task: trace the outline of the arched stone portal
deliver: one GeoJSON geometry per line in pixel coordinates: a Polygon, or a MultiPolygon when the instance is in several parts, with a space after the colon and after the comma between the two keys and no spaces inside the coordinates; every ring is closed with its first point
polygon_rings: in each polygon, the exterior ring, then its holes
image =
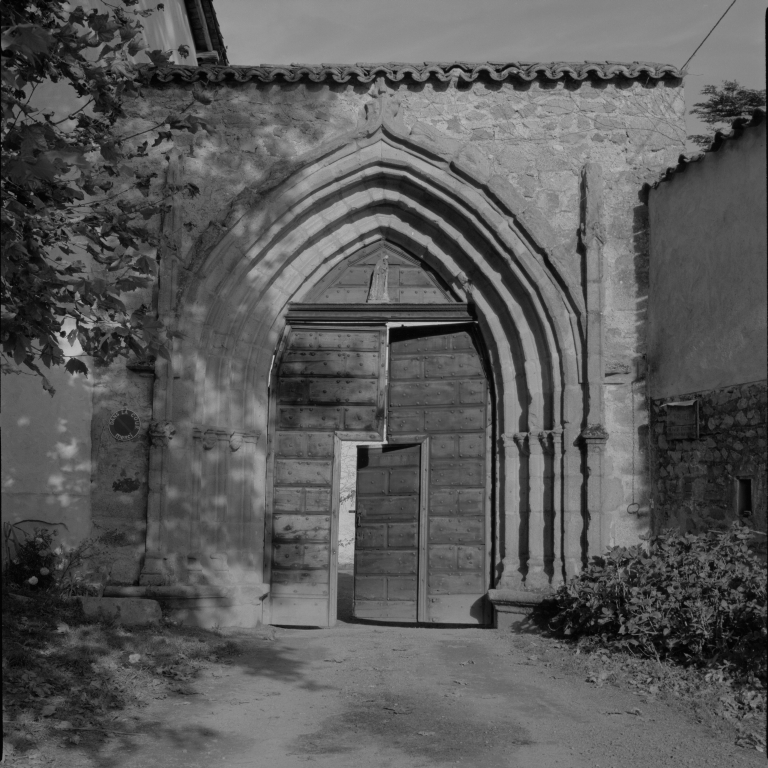
{"type": "MultiPolygon", "coordinates": [[[[398,119],[396,102],[381,98],[372,103],[357,130],[304,157],[280,183],[270,182],[241,196],[233,207],[242,214],[221,240],[180,275],[170,259],[161,286],[161,307],[185,333],[176,343],[172,363],[159,366],[154,411],[160,427],[151,453],[147,548],[142,583],[179,582],[208,591],[222,608],[255,605],[244,612],[244,622],[261,620],[257,596],[264,574],[267,528],[270,374],[291,305],[304,303],[347,258],[384,240],[426,267],[459,303],[470,303],[487,353],[493,398],[495,542],[498,561],[486,587],[543,589],[579,568],[586,550],[585,468],[580,432],[590,422],[600,423],[600,413],[589,413],[584,357],[586,316],[581,291],[557,262],[567,254],[552,252],[547,226],[501,177],[490,177],[471,151],[453,157],[433,132],[409,131],[398,119]]],[[[589,466],[599,483],[599,461],[589,466]]]]}

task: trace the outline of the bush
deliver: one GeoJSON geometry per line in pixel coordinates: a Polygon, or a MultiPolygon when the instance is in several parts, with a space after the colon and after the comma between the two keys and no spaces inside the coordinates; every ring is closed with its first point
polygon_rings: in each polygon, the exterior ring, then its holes
{"type": "Polygon", "coordinates": [[[26,535],[25,539],[16,545],[13,555],[7,562],[5,578],[9,584],[28,587],[32,589],[45,590],[50,588],[54,580],[53,572],[55,567],[56,556],[52,550],[52,543],[53,535],[46,529],[36,529],[33,536],[26,535]]]}
{"type": "Polygon", "coordinates": [[[18,524],[7,524],[3,525],[7,558],[4,577],[7,584],[35,591],[47,591],[66,596],[96,594],[99,588],[93,581],[94,573],[85,567],[88,560],[100,554],[99,546],[111,533],[95,538],[87,538],[75,547],[56,546],[54,540],[57,533],[48,529],[35,529],[31,535],[18,524]]]}
{"type": "Polygon", "coordinates": [[[568,584],[560,587],[555,596],[555,614],[549,625],[556,633],[571,637],[592,636],[607,646],[657,658],[669,658],[680,663],[702,665],[717,662],[735,666],[766,681],[766,566],[749,548],[752,532],[736,522],[728,531],[695,535],[666,530],[650,540],[648,546],[615,547],[603,557],[598,557],[568,584]]]}

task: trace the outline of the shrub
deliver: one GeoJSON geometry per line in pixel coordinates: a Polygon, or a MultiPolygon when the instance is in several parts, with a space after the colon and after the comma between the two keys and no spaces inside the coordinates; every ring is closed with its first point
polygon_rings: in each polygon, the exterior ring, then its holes
{"type": "Polygon", "coordinates": [[[36,528],[31,535],[18,524],[5,523],[4,531],[7,560],[4,577],[7,583],[35,591],[48,591],[67,596],[76,595],[95,594],[99,589],[93,582],[94,573],[85,567],[88,560],[100,554],[99,545],[110,536],[110,532],[98,538],[87,538],[75,547],[66,547],[55,544],[56,531],[36,528]]]}
{"type": "Polygon", "coordinates": [[[615,547],[603,557],[598,557],[576,577],[557,591],[550,626],[556,633],[571,637],[592,636],[607,646],[657,658],[667,658],[686,664],[726,663],[756,674],[764,683],[766,678],[766,566],[749,548],[752,532],[736,522],[728,531],[696,535],[665,531],[649,540],[648,546],[615,547]]]}
{"type": "Polygon", "coordinates": [[[52,542],[54,534],[45,529],[35,529],[34,535],[30,536],[25,534],[25,539],[17,543],[13,554],[7,561],[5,577],[8,583],[43,591],[49,589],[53,582],[56,556],[53,551],[52,542]]]}

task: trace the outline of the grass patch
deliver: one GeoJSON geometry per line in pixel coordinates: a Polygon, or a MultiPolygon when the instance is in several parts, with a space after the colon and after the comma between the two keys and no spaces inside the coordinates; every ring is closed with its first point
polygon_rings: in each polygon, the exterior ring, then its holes
{"type": "Polygon", "coordinates": [[[188,686],[206,666],[226,662],[239,653],[239,644],[215,631],[177,626],[167,621],[158,626],[126,627],[107,621],[84,618],[79,602],[48,593],[4,591],[2,617],[3,721],[5,758],[8,763],[14,756],[34,754],[47,745],[66,746],[98,746],[112,733],[132,732],[132,722],[121,722],[121,715],[126,708],[146,706],[150,700],[188,692],[188,686]]]}

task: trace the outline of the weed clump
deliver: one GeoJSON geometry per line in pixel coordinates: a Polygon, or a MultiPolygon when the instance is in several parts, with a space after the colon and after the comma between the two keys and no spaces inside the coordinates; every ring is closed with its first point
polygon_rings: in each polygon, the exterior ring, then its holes
{"type": "Polygon", "coordinates": [[[649,539],[647,546],[615,547],[602,557],[597,557],[578,575],[556,592],[550,627],[557,634],[574,638],[589,637],[607,647],[657,659],[665,658],[685,665],[726,666],[766,683],[766,564],[757,557],[749,546],[753,533],[741,524],[736,523],[726,532],[714,531],[696,535],[667,530],[649,539]]]}

